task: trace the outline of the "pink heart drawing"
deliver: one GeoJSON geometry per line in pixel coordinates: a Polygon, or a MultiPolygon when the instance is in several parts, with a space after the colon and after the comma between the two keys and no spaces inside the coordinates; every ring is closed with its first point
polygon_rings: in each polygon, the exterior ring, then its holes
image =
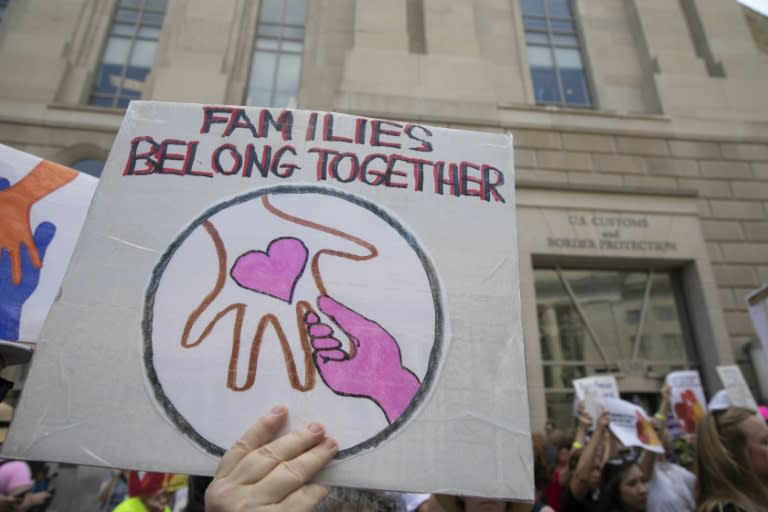
{"type": "Polygon", "coordinates": [[[273,239],[269,244],[266,251],[248,251],[239,256],[233,265],[230,274],[237,284],[241,287],[277,298],[291,304],[294,289],[305,268],[309,251],[301,240],[289,237],[273,239]]]}

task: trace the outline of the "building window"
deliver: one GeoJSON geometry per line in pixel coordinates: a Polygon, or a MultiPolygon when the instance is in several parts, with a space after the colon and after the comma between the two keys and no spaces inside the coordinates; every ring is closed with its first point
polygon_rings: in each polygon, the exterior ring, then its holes
{"type": "Polygon", "coordinates": [[[550,104],[579,107],[588,107],[592,106],[579,37],[570,0],[520,0],[529,61],[536,102],[540,104],[550,104]]]}
{"type": "MultiPolygon", "coordinates": [[[[674,370],[695,369],[697,364],[688,332],[679,273],[673,271],[588,269],[566,269],[557,266],[537,268],[534,272],[539,330],[547,403],[547,416],[562,425],[570,424],[573,395],[572,380],[596,374],[625,372],[629,368],[641,368],[650,383],[657,385],[654,379],[674,370]]],[[[625,389],[631,393],[639,390],[625,389]]]]}
{"type": "Polygon", "coordinates": [[[305,23],[307,4],[306,0],[262,0],[259,15],[246,99],[246,105],[270,107],[278,107],[295,106],[298,93],[304,43],[305,23]]]}
{"type": "Polygon", "coordinates": [[[101,160],[97,159],[82,159],[70,164],[70,167],[79,171],[90,175],[98,178],[101,175],[105,162],[101,160]]]}
{"type": "Polygon", "coordinates": [[[8,5],[10,1],[11,0],[0,0],[0,22],[3,22],[2,21],[5,16],[8,5]]]}
{"type": "Polygon", "coordinates": [[[146,78],[151,69],[167,5],[167,0],[119,0],[97,74],[93,90],[89,99],[89,104],[102,107],[126,108],[129,102],[142,96],[146,78]]]}

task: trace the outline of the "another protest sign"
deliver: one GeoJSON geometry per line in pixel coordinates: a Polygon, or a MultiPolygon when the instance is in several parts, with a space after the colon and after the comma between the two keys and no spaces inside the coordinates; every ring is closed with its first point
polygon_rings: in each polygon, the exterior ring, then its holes
{"type": "Polygon", "coordinates": [[[616,399],[620,398],[617,381],[613,375],[602,375],[600,376],[594,376],[573,380],[573,385],[578,399],[584,401],[584,409],[592,418],[594,427],[597,418],[605,409],[603,398],[612,398],[616,399]]]}
{"type": "Polygon", "coordinates": [[[464,494],[523,499],[532,499],[531,452],[519,294],[512,143],[510,135],[468,132],[330,113],[204,105],[132,102],[111,152],[59,301],[54,306],[43,333],[61,343],[36,358],[5,449],[11,455],[79,463],[211,475],[221,454],[257,418],[278,402],[289,406],[291,429],[317,420],[340,442],[340,456],[323,474],[320,481],[351,486],[421,491],[448,489],[464,494]]]}
{"type": "Polygon", "coordinates": [[[740,369],[737,365],[725,365],[716,367],[719,376],[727,393],[728,398],[733,406],[744,407],[757,411],[757,404],[748,386],[740,369]]]}
{"type": "Polygon", "coordinates": [[[19,363],[28,360],[37,341],[44,321],[55,298],[68,265],[94,192],[97,180],[91,176],[0,144],[0,346],[3,365],[19,363]]]}
{"type": "Polygon", "coordinates": [[[650,420],[642,408],[630,402],[613,398],[604,398],[603,403],[610,416],[610,423],[609,427],[611,431],[623,445],[638,447],[657,453],[664,453],[664,448],[654,430],[650,420]]]}
{"type": "Polygon", "coordinates": [[[753,326],[763,347],[763,352],[768,358],[768,282],[764,285],[748,294],[746,298],[753,326]]]}
{"type": "Polygon", "coordinates": [[[700,378],[699,373],[693,369],[689,371],[678,371],[669,373],[666,378],[666,383],[671,387],[671,402],[670,404],[674,417],[680,421],[682,427],[685,432],[691,434],[695,433],[697,424],[706,415],[706,400],[700,378]]]}

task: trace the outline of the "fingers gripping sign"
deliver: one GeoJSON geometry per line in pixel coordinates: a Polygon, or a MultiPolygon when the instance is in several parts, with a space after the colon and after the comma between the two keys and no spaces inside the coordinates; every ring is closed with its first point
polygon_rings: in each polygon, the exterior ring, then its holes
{"type": "Polygon", "coordinates": [[[266,511],[285,511],[310,512],[327,494],[329,490],[325,486],[307,483],[337,454],[338,446],[334,439],[326,437],[324,428],[316,422],[273,440],[278,431],[285,425],[288,415],[286,407],[277,406],[246,431],[240,439],[225,453],[205,494],[206,512],[228,512],[233,510],[266,511]]]}

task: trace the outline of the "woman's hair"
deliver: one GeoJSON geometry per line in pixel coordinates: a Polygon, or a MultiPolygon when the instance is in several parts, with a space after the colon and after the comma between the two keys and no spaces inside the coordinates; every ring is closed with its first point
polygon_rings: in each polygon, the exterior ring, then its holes
{"type": "Polygon", "coordinates": [[[601,484],[597,511],[602,512],[610,512],[625,509],[621,499],[621,482],[626,472],[638,464],[633,460],[621,460],[610,460],[604,464],[601,473],[601,484]]]}
{"type": "Polygon", "coordinates": [[[556,447],[558,450],[563,449],[570,449],[574,440],[573,436],[567,433],[560,430],[554,430],[548,437],[548,442],[556,447]]]}
{"type": "Polygon", "coordinates": [[[768,493],[750,466],[747,457],[747,437],[738,425],[756,414],[754,411],[739,407],[732,407],[725,410],[709,412],[698,424],[696,435],[696,468],[697,478],[696,494],[700,512],[714,510],[719,505],[730,502],[748,510],[758,510],[768,502],[768,493]]]}

